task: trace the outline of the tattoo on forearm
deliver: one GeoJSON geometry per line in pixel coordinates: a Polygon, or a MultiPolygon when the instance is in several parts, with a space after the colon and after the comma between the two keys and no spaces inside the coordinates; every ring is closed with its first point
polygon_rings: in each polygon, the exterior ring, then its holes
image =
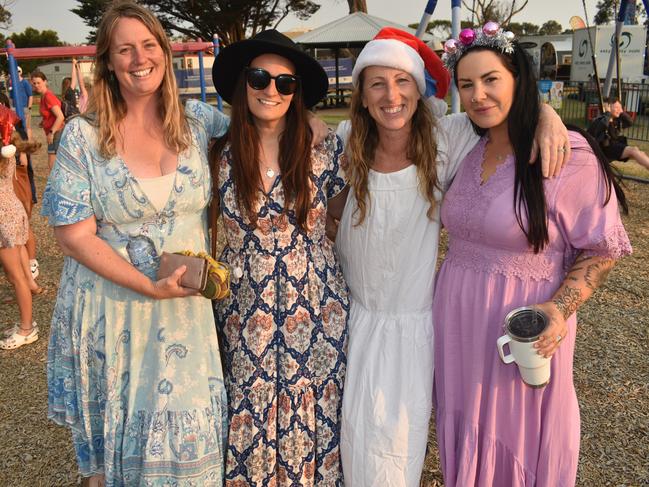
{"type": "Polygon", "coordinates": [[[552,300],[565,319],[572,315],[578,308],[582,302],[582,297],[581,292],[578,288],[567,286],[565,286],[552,300]]]}
{"type": "Polygon", "coordinates": [[[613,266],[614,261],[610,259],[603,260],[600,260],[587,266],[584,278],[586,284],[588,288],[594,291],[600,287],[607,278],[613,266]]]}

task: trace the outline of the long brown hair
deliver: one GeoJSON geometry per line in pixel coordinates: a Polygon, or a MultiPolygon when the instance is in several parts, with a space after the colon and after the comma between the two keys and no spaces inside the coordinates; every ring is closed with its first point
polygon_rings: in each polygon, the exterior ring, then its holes
{"type": "MultiPolygon", "coordinates": [[[[231,121],[228,132],[213,145],[210,156],[214,188],[213,197],[218,198],[218,180],[219,162],[226,144],[230,144],[232,163],[231,173],[238,203],[242,213],[247,214],[251,224],[255,226],[256,218],[255,206],[260,196],[259,190],[263,185],[259,169],[260,151],[260,139],[248,106],[245,76],[243,72],[239,74],[232,101],[231,121]]],[[[311,206],[311,148],[312,134],[309,127],[301,89],[297,89],[286,114],[286,124],[280,139],[279,163],[282,183],[286,201],[284,211],[288,211],[289,203],[294,207],[297,225],[304,231],[309,232],[306,224],[308,212],[311,206]]]]}
{"type": "MultiPolygon", "coordinates": [[[[355,225],[361,225],[367,214],[369,201],[368,194],[368,178],[369,170],[374,159],[379,140],[377,125],[367,109],[362,105],[364,75],[361,71],[357,88],[352,95],[351,108],[351,131],[345,150],[348,163],[347,173],[348,181],[353,189],[358,207],[355,212],[359,216],[355,225]]],[[[439,187],[436,165],[437,149],[437,143],[434,135],[436,126],[431,109],[426,105],[424,100],[419,98],[415,112],[411,120],[411,126],[407,148],[407,157],[416,166],[420,193],[431,203],[426,215],[432,220],[436,203],[434,190],[439,187]]]]}
{"type": "Polygon", "coordinates": [[[118,125],[126,117],[127,109],[125,101],[121,94],[118,82],[109,68],[110,45],[117,22],[122,18],[131,18],[142,22],[156,39],[163,51],[165,58],[165,71],[159,91],[158,111],[167,145],[179,153],[188,149],[191,144],[191,136],[188,123],[181,103],[173,70],[171,45],[158,19],[147,9],[129,0],[115,2],[105,13],[97,30],[96,54],[93,85],[84,117],[99,128],[99,153],[106,158],[116,155],[116,145],[119,134],[118,125]]]}

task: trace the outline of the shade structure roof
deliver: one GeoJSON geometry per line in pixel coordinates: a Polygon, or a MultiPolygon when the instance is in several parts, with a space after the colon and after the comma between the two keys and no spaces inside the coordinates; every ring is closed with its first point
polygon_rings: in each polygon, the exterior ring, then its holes
{"type": "MultiPolygon", "coordinates": [[[[340,18],[295,38],[294,41],[307,47],[324,48],[361,48],[368,42],[384,27],[394,27],[415,34],[415,30],[395,22],[360,12],[356,12],[340,18]]],[[[427,42],[436,39],[431,34],[425,34],[423,40],[427,42]]]]}

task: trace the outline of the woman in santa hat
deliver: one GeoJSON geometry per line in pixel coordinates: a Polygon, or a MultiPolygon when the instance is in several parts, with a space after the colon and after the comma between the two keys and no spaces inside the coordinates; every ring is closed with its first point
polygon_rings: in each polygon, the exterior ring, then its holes
{"type": "MultiPolygon", "coordinates": [[[[433,346],[432,301],[440,226],[439,208],[443,193],[450,184],[460,161],[478,140],[465,114],[436,118],[446,112],[445,98],[449,85],[449,75],[436,54],[418,38],[397,29],[385,28],[360,53],[352,74],[355,91],[352,98],[350,122],[343,122],[337,131],[345,141],[348,181],[351,188],[339,229],[336,245],[350,294],[348,361],[343,400],[341,452],[346,485],[357,487],[382,485],[418,487],[425,457],[432,403],[433,377],[433,346]]],[[[544,147],[564,146],[568,136],[553,111],[545,116],[556,125],[545,131],[544,147]]]]}

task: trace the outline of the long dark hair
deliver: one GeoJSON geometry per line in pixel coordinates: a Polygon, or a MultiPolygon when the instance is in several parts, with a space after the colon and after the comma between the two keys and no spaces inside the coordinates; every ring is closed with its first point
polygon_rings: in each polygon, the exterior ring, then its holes
{"type": "MultiPolygon", "coordinates": [[[[492,51],[500,58],[503,64],[514,75],[515,83],[512,104],[507,118],[517,122],[508,124],[508,136],[514,152],[515,162],[514,207],[517,222],[535,253],[539,253],[549,242],[547,219],[547,208],[543,183],[542,166],[538,157],[533,164],[529,163],[535,133],[539,120],[541,103],[538,92],[537,81],[530,58],[516,41],[512,54],[506,54],[497,49],[481,46],[466,50],[463,55],[469,52],[492,51]],[[527,215],[527,229],[523,222],[523,214],[527,215]]],[[[617,175],[613,171],[607,159],[596,142],[581,129],[574,126],[566,126],[569,130],[577,132],[586,138],[598,160],[600,168],[607,182],[607,193],[604,205],[610,200],[612,186],[615,190],[615,194],[624,213],[629,212],[626,200],[617,175]]],[[[488,130],[478,126],[472,121],[473,128],[478,135],[484,136],[488,130]]],[[[455,82],[457,86],[457,67],[454,73],[455,82]]]]}
{"type": "MultiPolygon", "coordinates": [[[[218,177],[219,161],[225,146],[229,141],[232,161],[231,172],[238,204],[253,226],[256,224],[255,204],[260,196],[259,189],[263,187],[259,169],[260,152],[259,147],[260,142],[253,118],[248,106],[245,73],[239,75],[233,96],[230,126],[226,134],[215,142],[210,151],[210,164],[213,176],[213,197],[218,199],[218,177]]],[[[311,148],[312,134],[308,124],[307,113],[301,89],[297,89],[294,95],[286,115],[286,125],[280,139],[279,163],[286,204],[284,209],[285,213],[291,203],[295,212],[296,224],[307,233],[307,218],[311,203],[311,148]]]]}

